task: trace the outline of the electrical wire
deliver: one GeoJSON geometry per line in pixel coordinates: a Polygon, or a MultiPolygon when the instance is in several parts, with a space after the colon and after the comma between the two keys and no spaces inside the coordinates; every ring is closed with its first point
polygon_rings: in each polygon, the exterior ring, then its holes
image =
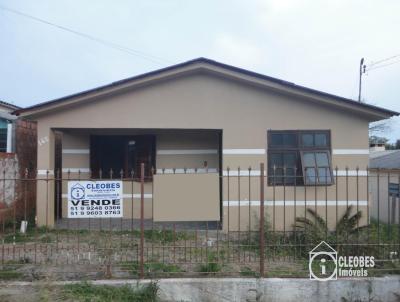
{"type": "Polygon", "coordinates": [[[379,65],[375,67],[370,68],[366,68],[365,72],[366,72],[377,69],[392,65],[400,62],[400,60],[396,60],[396,61],[389,63],[381,65],[379,65]]]}
{"type": "Polygon", "coordinates": [[[74,30],[64,26],[56,24],[46,20],[24,13],[4,6],[0,5],[0,9],[4,10],[23,17],[54,27],[93,41],[112,48],[129,54],[152,62],[156,64],[161,65],[165,63],[171,63],[171,62],[162,58],[151,55],[116,43],[112,42],[93,36],[89,34],[74,30]]]}
{"type": "Polygon", "coordinates": [[[372,63],[368,65],[371,67],[378,64],[391,60],[395,58],[400,57],[400,54],[399,54],[392,56],[375,62],[370,62],[372,63]]]}

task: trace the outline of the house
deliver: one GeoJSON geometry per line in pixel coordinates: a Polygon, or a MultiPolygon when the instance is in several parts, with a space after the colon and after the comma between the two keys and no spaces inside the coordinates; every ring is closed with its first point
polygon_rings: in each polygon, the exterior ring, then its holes
{"type": "Polygon", "coordinates": [[[15,150],[14,132],[15,128],[14,122],[17,117],[11,113],[14,111],[20,109],[20,107],[0,100],[0,152],[5,152],[10,153],[15,150]]]}
{"type": "Polygon", "coordinates": [[[399,223],[400,211],[399,186],[400,182],[400,150],[385,150],[385,147],[377,150],[370,153],[370,163],[369,186],[370,189],[372,202],[371,207],[371,217],[387,223],[399,223]]]}
{"type": "MultiPolygon", "coordinates": [[[[58,218],[68,218],[68,181],[52,181],[59,171],[63,179],[131,178],[137,180],[141,170],[141,163],[145,163],[145,218],[157,221],[222,221],[223,228],[234,230],[249,226],[251,217],[258,215],[260,203],[260,163],[264,163],[268,177],[265,194],[267,215],[274,214],[277,229],[290,228],[296,213],[304,212],[304,206],[314,206],[327,215],[326,219],[332,224],[336,205],[340,206],[339,211],[353,203],[365,210],[368,204],[366,169],[369,158],[368,126],[370,122],[382,120],[398,114],[392,111],[297,85],[292,83],[207,59],[200,58],[15,111],[21,118],[38,122],[38,176],[43,180],[37,182],[37,218],[39,224],[52,226],[58,218]],[[347,186],[354,187],[356,180],[359,192],[346,190],[345,177],[348,181],[347,186]],[[239,218],[244,205],[250,211],[239,218]],[[280,218],[282,213],[291,219],[280,218]]],[[[140,218],[137,181],[123,186],[123,219],[140,218]]]]}
{"type": "Polygon", "coordinates": [[[36,169],[36,146],[37,142],[36,133],[36,124],[33,122],[19,120],[13,112],[22,108],[0,100],[0,174],[3,179],[0,189],[0,194],[2,198],[0,202],[0,220],[4,222],[14,219],[14,215],[18,218],[26,219],[34,213],[35,205],[35,196],[36,189],[33,182],[23,184],[16,179],[24,177],[26,169],[32,170],[36,169]]]}

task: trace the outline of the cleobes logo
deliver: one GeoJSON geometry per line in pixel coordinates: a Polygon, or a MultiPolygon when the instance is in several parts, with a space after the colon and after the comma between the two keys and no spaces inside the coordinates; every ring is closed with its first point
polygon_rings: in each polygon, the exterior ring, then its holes
{"type": "Polygon", "coordinates": [[[321,242],[309,252],[309,274],[310,280],[326,281],[331,280],[337,280],[337,252],[329,244],[324,241],[321,242]]]}
{"type": "Polygon", "coordinates": [[[85,198],[85,188],[81,185],[78,183],[77,183],[71,187],[70,195],[72,199],[80,200],[85,198]]]}

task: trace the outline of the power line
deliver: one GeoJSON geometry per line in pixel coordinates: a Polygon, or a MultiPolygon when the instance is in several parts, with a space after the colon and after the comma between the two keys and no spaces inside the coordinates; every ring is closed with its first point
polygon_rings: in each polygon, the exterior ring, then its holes
{"type": "Polygon", "coordinates": [[[375,66],[377,67],[368,68],[367,67],[366,72],[377,69],[392,65],[400,62],[400,60],[396,60],[396,61],[389,63],[381,65],[375,66]]]}
{"type": "Polygon", "coordinates": [[[380,60],[379,60],[375,62],[373,62],[370,64],[368,65],[371,67],[378,64],[391,60],[395,58],[400,57],[400,54],[398,54],[393,56],[380,60]]]}
{"type": "Polygon", "coordinates": [[[373,62],[372,62],[365,67],[364,73],[370,71],[388,66],[398,63],[400,60],[397,60],[393,62],[391,62],[392,60],[400,57],[400,54],[398,54],[373,62]],[[386,63],[384,62],[389,62],[391,63],[382,64],[382,63],[386,63]]]}
{"type": "Polygon", "coordinates": [[[112,42],[90,35],[89,34],[77,31],[61,25],[56,24],[51,22],[28,14],[6,7],[0,5],[0,9],[7,11],[26,18],[54,27],[85,38],[115,49],[143,59],[145,59],[159,65],[166,63],[172,63],[162,58],[151,55],[125,46],[112,42]]]}

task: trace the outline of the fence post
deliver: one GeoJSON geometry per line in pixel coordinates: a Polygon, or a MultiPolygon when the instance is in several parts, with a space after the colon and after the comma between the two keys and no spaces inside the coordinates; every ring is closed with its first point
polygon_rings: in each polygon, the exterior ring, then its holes
{"type": "Polygon", "coordinates": [[[264,256],[265,258],[264,251],[264,246],[265,248],[264,239],[264,184],[264,163],[260,163],[260,221],[259,225],[260,229],[259,232],[260,236],[259,240],[260,248],[260,277],[263,278],[264,276],[264,256]]]}
{"type": "Polygon", "coordinates": [[[140,192],[141,196],[140,207],[140,226],[141,230],[140,239],[140,272],[139,276],[141,279],[144,278],[144,163],[141,163],[140,178],[140,192]]]}

